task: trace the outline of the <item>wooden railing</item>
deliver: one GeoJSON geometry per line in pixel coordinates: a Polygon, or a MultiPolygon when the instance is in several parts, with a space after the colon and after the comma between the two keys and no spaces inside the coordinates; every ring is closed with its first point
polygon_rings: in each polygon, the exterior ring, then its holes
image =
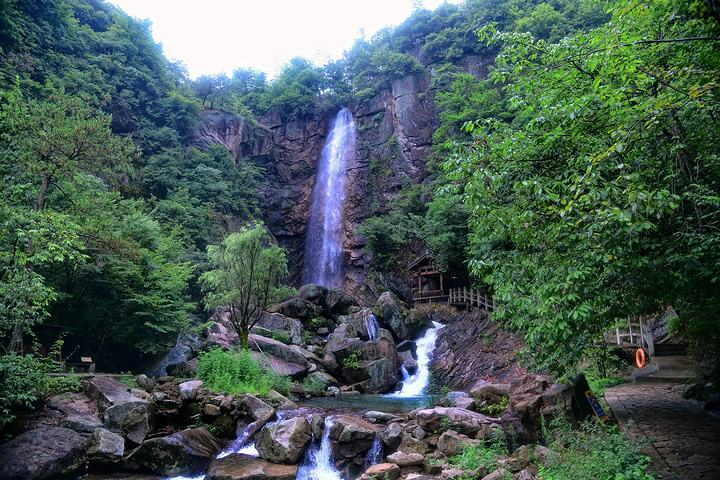
{"type": "Polygon", "coordinates": [[[450,289],[448,302],[449,304],[458,306],[463,305],[469,308],[478,308],[490,312],[495,311],[496,305],[492,298],[486,294],[464,287],[461,288],[450,289]]]}
{"type": "Polygon", "coordinates": [[[427,303],[446,302],[448,299],[448,294],[447,294],[441,290],[428,290],[420,291],[416,289],[413,289],[413,298],[414,302],[419,303],[427,303]]]}
{"type": "Polygon", "coordinates": [[[615,332],[614,338],[609,338],[612,334],[607,335],[606,339],[610,341],[615,340],[618,346],[644,347],[652,357],[654,354],[654,344],[652,332],[649,332],[643,318],[635,319],[628,318],[628,322],[617,326],[615,332]]]}

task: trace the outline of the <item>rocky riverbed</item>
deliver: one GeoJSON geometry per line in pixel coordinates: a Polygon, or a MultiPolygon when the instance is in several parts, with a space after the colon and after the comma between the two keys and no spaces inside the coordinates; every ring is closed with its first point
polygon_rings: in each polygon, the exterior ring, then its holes
{"type": "MultiPolygon", "coordinates": [[[[489,333],[507,339],[507,334],[489,328],[483,316],[456,315],[446,310],[410,309],[389,292],[382,294],[371,308],[361,308],[341,292],[308,285],[295,297],[272,308],[253,330],[249,343],[255,357],[295,381],[288,397],[274,391],[261,398],[250,394],[230,395],[212,391],[196,375],[198,351],[234,347],[237,339],[224,312],[218,312],[200,337],[183,337],[169,354],[136,379],[132,388],[111,376],[97,375],[84,379],[82,392],[66,393],[49,399],[44,410],[14,425],[15,438],[0,446],[0,479],[87,478],[174,478],[179,476],[217,480],[263,479],[450,478],[461,476],[500,478],[508,472],[526,480],[533,477],[540,453],[530,453],[525,445],[540,439],[541,416],[572,415],[572,391],[496,357],[491,368],[477,368],[475,379],[465,364],[474,358],[493,363],[473,343],[446,335],[465,321],[486,326],[489,333]],[[497,465],[500,471],[458,471],[449,461],[465,447],[491,442],[502,442],[512,453],[497,465]],[[427,392],[432,372],[436,394],[403,396],[403,385],[425,382],[416,393],[427,392]],[[457,388],[439,395],[441,384],[457,388]],[[432,353],[436,348],[439,354],[431,366],[432,353]]],[[[504,358],[510,356],[514,340],[501,342],[504,358]]]]}

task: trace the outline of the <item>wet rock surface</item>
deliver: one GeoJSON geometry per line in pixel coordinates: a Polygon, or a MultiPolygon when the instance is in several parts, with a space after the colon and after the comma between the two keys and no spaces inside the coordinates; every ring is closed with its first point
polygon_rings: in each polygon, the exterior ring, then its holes
{"type": "Polygon", "coordinates": [[[7,480],[29,480],[54,478],[71,474],[79,469],[83,465],[85,457],[85,440],[78,432],[65,428],[52,427],[28,431],[0,446],[0,478],[7,480]]]}

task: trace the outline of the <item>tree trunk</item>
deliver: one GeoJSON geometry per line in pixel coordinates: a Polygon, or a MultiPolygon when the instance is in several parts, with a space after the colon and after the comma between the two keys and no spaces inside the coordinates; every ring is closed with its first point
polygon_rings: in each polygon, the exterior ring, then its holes
{"type": "Polygon", "coordinates": [[[38,195],[37,202],[37,210],[40,211],[44,209],[45,202],[46,196],[48,190],[51,177],[50,173],[43,173],[42,181],[38,195]]]}
{"type": "Polygon", "coordinates": [[[238,335],[239,343],[242,349],[248,349],[249,344],[248,340],[249,334],[249,329],[245,328],[241,328],[239,329],[238,330],[238,335]]]}

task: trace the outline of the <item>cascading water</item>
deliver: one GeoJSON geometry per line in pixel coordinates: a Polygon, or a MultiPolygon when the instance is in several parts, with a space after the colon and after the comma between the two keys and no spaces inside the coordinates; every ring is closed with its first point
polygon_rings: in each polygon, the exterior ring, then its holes
{"type": "Polygon", "coordinates": [[[391,395],[398,397],[415,397],[423,394],[428,386],[430,376],[429,365],[433,357],[433,352],[438,331],[444,326],[437,322],[433,322],[434,327],[427,330],[423,336],[416,341],[417,350],[417,370],[415,374],[410,376],[405,368],[400,368],[403,375],[403,385],[400,391],[391,395]]]}
{"type": "Polygon", "coordinates": [[[250,437],[259,429],[257,427],[258,423],[257,421],[249,424],[238,436],[229,447],[216,456],[219,458],[223,458],[232,454],[244,454],[254,456],[258,456],[258,452],[253,442],[250,441],[250,437]]]}
{"type": "Polygon", "coordinates": [[[335,466],[332,453],[332,444],[329,435],[332,424],[332,418],[326,418],[322,437],[319,442],[314,441],[310,447],[306,452],[297,474],[297,480],[342,480],[342,476],[335,466]]]}
{"type": "Polygon", "coordinates": [[[367,332],[369,340],[375,340],[378,338],[379,330],[379,325],[377,319],[374,314],[370,313],[365,315],[363,319],[364,325],[367,332]]]}
{"type": "Polygon", "coordinates": [[[343,214],[346,192],[346,171],[355,154],[355,124],[351,113],[347,108],[343,108],[334,119],[330,132],[322,151],[315,182],[306,239],[304,283],[312,283],[330,288],[338,286],[342,279],[343,214]]]}
{"type": "Polygon", "coordinates": [[[364,467],[366,469],[371,466],[382,462],[383,458],[383,447],[381,438],[379,434],[376,434],[374,441],[371,447],[368,451],[365,458],[364,467]]]}

